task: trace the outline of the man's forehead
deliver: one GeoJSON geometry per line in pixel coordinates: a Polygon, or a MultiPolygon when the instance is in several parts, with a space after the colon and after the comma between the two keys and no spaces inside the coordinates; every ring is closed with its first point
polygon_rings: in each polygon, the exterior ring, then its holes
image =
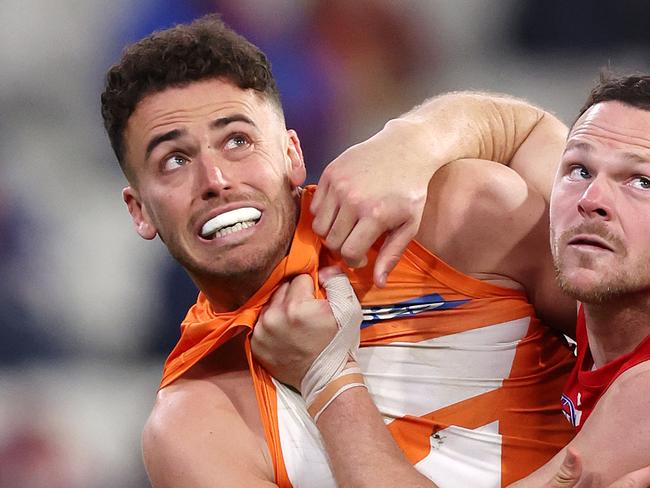
{"type": "Polygon", "coordinates": [[[650,150],[650,111],[639,108],[617,101],[608,101],[596,104],[589,108],[576,122],[569,133],[566,151],[573,150],[589,151],[602,144],[617,146],[629,146],[643,151],[650,150]]]}
{"type": "Polygon", "coordinates": [[[128,121],[139,118],[164,118],[167,114],[192,115],[199,115],[220,108],[227,109],[232,106],[245,111],[253,113],[265,107],[268,102],[264,96],[251,89],[242,89],[227,81],[219,79],[211,79],[193,82],[180,86],[170,87],[163,90],[148,94],[139,101],[128,121]]]}
{"type": "Polygon", "coordinates": [[[181,86],[170,87],[147,95],[140,100],[128,120],[124,133],[127,152],[144,139],[148,139],[159,132],[165,132],[197,121],[209,123],[223,116],[242,114],[259,126],[263,125],[265,121],[277,116],[280,112],[265,94],[252,89],[243,89],[224,79],[216,78],[191,82],[181,86]]]}

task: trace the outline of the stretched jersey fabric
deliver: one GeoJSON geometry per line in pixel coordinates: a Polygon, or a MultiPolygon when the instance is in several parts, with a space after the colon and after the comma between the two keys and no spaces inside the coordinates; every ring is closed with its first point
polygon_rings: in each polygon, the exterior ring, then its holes
{"type": "MultiPolygon", "coordinates": [[[[370,391],[393,436],[414,466],[441,487],[496,487],[508,485],[540,467],[570,440],[573,430],[562,417],[558,399],[574,360],[570,351],[559,338],[538,322],[523,293],[486,284],[451,268],[413,241],[381,290],[372,285],[372,267],[378,248],[371,250],[369,267],[347,272],[364,309],[359,360],[370,391]]],[[[301,219],[289,254],[272,275],[268,283],[237,312],[215,315],[202,295],[182,325],[181,340],[166,363],[161,388],[177,378],[200,359],[219,346],[243,326],[253,327],[258,311],[283,278],[299,272],[309,272],[315,277],[317,266],[336,261],[310,232],[311,218],[308,208],[314,188],[308,188],[303,195],[301,219]]],[[[274,464],[277,484],[282,487],[335,487],[335,483],[319,435],[299,395],[271,379],[252,359],[247,341],[247,352],[265,431],[274,464]]]]}
{"type": "Polygon", "coordinates": [[[609,387],[620,375],[634,366],[650,359],[650,335],[645,338],[634,350],[609,362],[597,369],[593,369],[594,363],[589,346],[584,311],[582,304],[579,309],[576,331],[577,351],[577,362],[569,378],[562,397],[562,405],[565,415],[571,424],[580,430],[595,407],[599,400],[609,387]]]}

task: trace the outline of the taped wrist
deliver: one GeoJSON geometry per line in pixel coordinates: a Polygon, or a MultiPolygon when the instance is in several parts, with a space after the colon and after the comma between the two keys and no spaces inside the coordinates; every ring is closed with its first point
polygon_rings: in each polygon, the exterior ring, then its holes
{"type": "Polygon", "coordinates": [[[316,423],[324,410],[342,393],[352,388],[359,387],[367,388],[364,382],[362,373],[356,362],[350,361],[345,369],[335,378],[330,381],[325,387],[312,393],[312,397],[307,402],[307,408],[308,412],[316,423]]]}
{"type": "Polygon", "coordinates": [[[314,361],[303,378],[300,389],[310,414],[316,422],[321,414],[331,403],[335,398],[348,389],[356,387],[365,387],[361,371],[355,361],[360,339],[360,325],[362,318],[361,308],[354,292],[347,278],[343,275],[335,275],[324,284],[328,300],[339,329],[336,335],[314,361]]]}

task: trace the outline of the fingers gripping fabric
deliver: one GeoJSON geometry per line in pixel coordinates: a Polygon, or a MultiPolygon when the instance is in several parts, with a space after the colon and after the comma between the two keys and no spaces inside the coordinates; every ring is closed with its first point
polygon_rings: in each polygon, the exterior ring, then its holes
{"type": "Polygon", "coordinates": [[[360,370],[354,361],[359,346],[360,334],[360,325],[362,318],[361,307],[349,282],[345,275],[335,275],[324,284],[328,300],[339,329],[336,335],[310,366],[301,383],[301,391],[310,414],[316,422],[321,414],[338,395],[353,387],[365,387],[360,370]]]}

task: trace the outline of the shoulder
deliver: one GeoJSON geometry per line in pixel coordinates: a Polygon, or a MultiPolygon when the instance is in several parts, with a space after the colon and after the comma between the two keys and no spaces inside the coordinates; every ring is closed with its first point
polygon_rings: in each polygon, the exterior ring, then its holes
{"type": "Polygon", "coordinates": [[[444,166],[431,180],[423,219],[417,240],[448,263],[466,273],[512,273],[516,268],[512,254],[513,246],[525,239],[532,231],[538,229],[543,232],[547,211],[544,199],[528,187],[521,177],[508,167],[490,161],[478,160],[460,160],[444,166]],[[510,259],[504,260],[509,255],[510,259]]]}
{"type": "Polygon", "coordinates": [[[548,205],[544,196],[532,187],[513,169],[491,161],[466,159],[453,162],[442,168],[430,182],[426,207],[417,240],[429,250],[451,266],[466,274],[482,279],[486,276],[496,279],[510,287],[524,289],[540,317],[564,332],[570,332],[575,322],[575,302],[561,293],[556,283],[549,243],[548,205]]]}
{"type": "Polygon", "coordinates": [[[272,486],[273,472],[264,444],[255,427],[250,425],[245,416],[245,407],[239,402],[233,400],[226,390],[213,381],[197,379],[181,379],[159,392],[151,414],[144,427],[142,439],[144,463],[153,487],[174,487],[257,486],[272,486]]]}
{"type": "Polygon", "coordinates": [[[650,409],[650,359],[625,369],[617,376],[613,380],[610,385],[597,402],[591,415],[585,425],[585,429],[590,423],[603,425],[608,429],[632,429],[636,432],[643,431],[650,435],[650,420],[648,420],[647,413],[650,409]]]}
{"type": "MultiPolygon", "coordinates": [[[[648,409],[643,412],[644,416],[650,409],[650,358],[633,366],[624,369],[614,380],[603,396],[602,401],[606,404],[615,405],[617,409],[620,404],[635,405],[647,405],[648,409]]],[[[650,419],[646,423],[650,429],[650,419]]]]}

